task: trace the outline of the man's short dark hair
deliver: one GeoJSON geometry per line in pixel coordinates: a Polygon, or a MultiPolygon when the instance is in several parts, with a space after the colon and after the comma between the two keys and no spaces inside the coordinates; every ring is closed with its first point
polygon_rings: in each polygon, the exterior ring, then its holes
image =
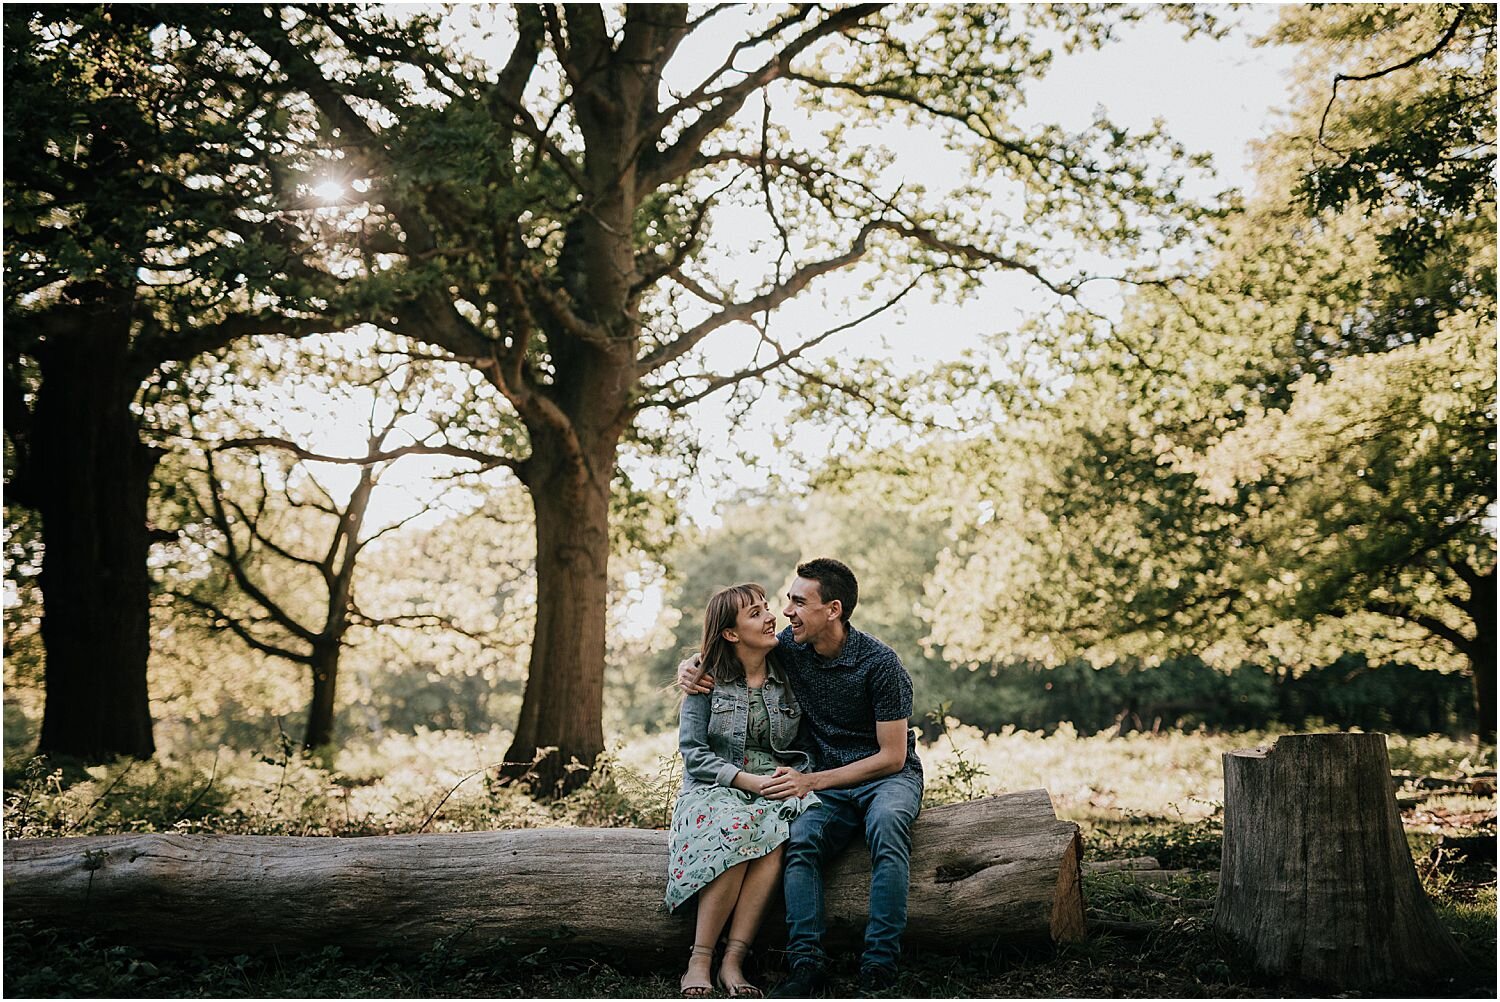
{"type": "Polygon", "coordinates": [[[810,560],[798,565],[796,569],[798,577],[817,582],[822,600],[826,605],[836,600],[841,603],[841,621],[847,626],[858,601],[858,587],[856,579],[849,567],[836,559],[823,557],[810,560]]]}

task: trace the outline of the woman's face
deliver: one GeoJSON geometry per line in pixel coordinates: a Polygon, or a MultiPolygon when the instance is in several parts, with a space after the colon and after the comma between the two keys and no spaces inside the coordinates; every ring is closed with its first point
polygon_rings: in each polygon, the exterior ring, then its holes
{"type": "Polygon", "coordinates": [[[726,631],[726,639],[733,643],[742,644],[754,650],[769,650],[777,645],[775,616],[765,596],[761,595],[739,609],[735,626],[732,631],[726,631]]]}

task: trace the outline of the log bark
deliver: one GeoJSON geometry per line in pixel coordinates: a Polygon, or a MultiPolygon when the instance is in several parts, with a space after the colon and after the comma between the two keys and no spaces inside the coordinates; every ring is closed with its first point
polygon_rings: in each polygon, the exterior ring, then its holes
{"type": "Polygon", "coordinates": [[[1218,897],[1215,908],[1215,927],[1244,949],[1258,970],[1346,988],[1371,987],[1438,975],[1463,962],[1459,951],[1437,918],[1416,873],[1394,798],[1384,735],[1376,734],[1283,735],[1274,747],[1225,753],[1225,824],[1218,897]]]}
{"type": "MultiPolygon", "coordinates": [[[[3,855],[6,914],[76,928],[152,947],[210,952],[301,951],[336,945],[348,951],[418,954],[444,938],[457,953],[484,952],[506,944],[575,953],[610,949],[610,956],[652,961],[685,954],[692,939],[692,908],[668,916],[661,908],[667,865],[666,832],[640,829],[533,829],[512,831],[343,838],[155,834],[6,841],[3,855]]],[[[1085,934],[1078,825],[1057,820],[1045,789],[928,809],[914,826],[907,944],[947,952],[1016,939],[1077,941],[1085,934]]],[[[863,936],[870,861],[859,843],[833,865],[825,880],[830,947],[856,942],[863,936]]],[[[784,927],[778,911],[763,922],[763,932],[774,938],[784,927]]]]}

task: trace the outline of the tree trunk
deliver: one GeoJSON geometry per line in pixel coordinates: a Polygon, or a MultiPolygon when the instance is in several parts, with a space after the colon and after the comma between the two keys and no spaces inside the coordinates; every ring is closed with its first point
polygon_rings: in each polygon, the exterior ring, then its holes
{"type": "Polygon", "coordinates": [[[1292,666],[1275,664],[1269,668],[1277,703],[1277,717],[1286,724],[1295,727],[1302,727],[1306,717],[1306,708],[1293,681],[1292,666]]]}
{"type": "Polygon", "coordinates": [[[1471,593],[1465,607],[1474,626],[1475,636],[1469,655],[1473,693],[1477,717],[1476,731],[1481,742],[1493,742],[1495,738],[1496,705],[1495,698],[1497,663],[1496,620],[1496,587],[1495,570],[1493,566],[1487,574],[1479,575],[1471,585],[1471,593]]]}
{"type": "MultiPolygon", "coordinates": [[[[505,755],[505,775],[528,778],[534,791],[542,795],[567,792],[585,782],[597,756],[605,750],[602,724],[606,615],[608,603],[609,511],[609,481],[614,469],[614,441],[598,451],[592,476],[554,460],[557,469],[527,476],[537,524],[537,615],[523,703],[513,743],[505,755]]],[[[531,464],[546,464],[557,453],[549,450],[535,454],[531,464]]]]}
{"type": "Polygon", "coordinates": [[[342,649],[342,640],[339,636],[333,642],[315,646],[309,664],[312,690],[306,730],[303,743],[306,750],[311,751],[329,746],[334,742],[335,703],[340,653],[342,649]]]}
{"type": "Polygon", "coordinates": [[[1472,687],[1476,713],[1476,734],[1481,743],[1493,743],[1496,738],[1496,648],[1494,635],[1480,638],[1482,649],[1481,654],[1471,661],[1472,687]]]}
{"type": "MultiPolygon", "coordinates": [[[[446,938],[457,952],[491,951],[503,942],[514,947],[645,960],[683,956],[692,940],[692,907],[667,915],[662,908],[668,857],[665,831],[631,829],[532,829],[500,832],[336,838],[156,834],[6,841],[3,891],[9,912],[157,947],[228,953],[262,950],[311,951],[334,945],[353,951],[417,954],[446,938]]],[[[1085,935],[1078,826],[1056,820],[1046,790],[1036,790],[925,810],[914,826],[907,944],[952,953],[1020,939],[1075,942],[1085,935]]],[[[869,856],[858,842],[826,876],[830,944],[855,944],[862,933],[869,885],[869,856]]],[[[784,928],[779,912],[761,926],[769,937],[784,928]]]]}
{"type": "Polygon", "coordinates": [[[361,467],[359,478],[344,508],[323,569],[329,583],[327,614],[323,627],[313,644],[309,661],[312,689],[304,746],[308,752],[331,746],[334,740],[338,670],[353,607],[354,576],[363,545],[360,538],[378,476],[374,466],[361,467]]]}
{"type": "Polygon", "coordinates": [[[47,340],[37,353],[41,376],[33,418],[33,482],[43,529],[44,550],[40,580],[44,610],[40,628],[46,652],[45,679],[46,697],[38,753],[102,762],[118,756],[149,758],[154,750],[147,681],[150,588],[147,501],[157,455],[142,442],[131,406],[139,386],[128,361],[128,314],[117,306],[102,309],[93,329],[47,340]]]}
{"type": "Polygon", "coordinates": [[[1462,959],[1429,903],[1416,874],[1395,801],[1384,735],[1378,734],[1283,735],[1274,747],[1225,753],[1225,825],[1215,926],[1245,949],[1259,970],[1349,989],[1377,986],[1442,974],[1462,959]]]}

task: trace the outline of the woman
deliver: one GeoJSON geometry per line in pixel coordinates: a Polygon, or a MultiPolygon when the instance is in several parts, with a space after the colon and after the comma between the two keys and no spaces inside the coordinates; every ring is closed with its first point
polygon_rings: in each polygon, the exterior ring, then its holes
{"type": "Polygon", "coordinates": [[[805,771],[810,765],[809,755],[792,748],[802,713],[773,658],[777,642],[774,618],[764,589],[754,583],[723,589],[710,599],[705,616],[701,662],[717,681],[713,693],[686,695],[681,707],[679,741],[684,767],[683,788],[675,807],[671,832],[666,905],[672,911],[696,893],[698,900],[694,945],[680,986],[683,997],[704,997],[711,991],[711,961],[721,930],[729,923],[728,939],[719,971],[719,984],[730,998],[759,997],[762,993],[745,979],[743,965],[766,905],[777,886],[790,819],[817,801],[815,796],[789,801],[772,800],[759,795],[771,773],[783,765],[805,771]]]}

